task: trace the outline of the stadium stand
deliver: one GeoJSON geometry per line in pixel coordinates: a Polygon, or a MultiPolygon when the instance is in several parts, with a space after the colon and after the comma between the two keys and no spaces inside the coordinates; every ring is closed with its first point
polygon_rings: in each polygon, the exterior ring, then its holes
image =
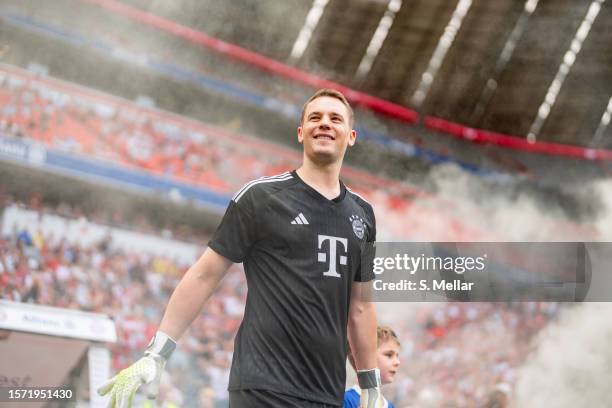
{"type": "MultiPolygon", "coordinates": [[[[210,38],[213,49],[205,49],[185,33],[191,29],[162,18],[159,25],[146,26],[126,18],[122,8],[99,9],[96,4],[106,5],[114,2],[61,2],[51,8],[42,7],[30,8],[25,3],[9,1],[2,11],[2,15],[10,25],[65,43],[61,50],[53,53],[38,53],[37,60],[52,67],[59,62],[52,59],[52,55],[64,54],[73,46],[78,53],[88,48],[102,54],[106,60],[113,59],[183,82],[189,82],[197,87],[204,87],[221,97],[216,105],[233,104],[244,104],[264,110],[276,107],[277,114],[294,116],[300,100],[312,91],[311,87],[262,71],[243,61],[236,63],[217,52],[227,49],[215,38],[210,38]],[[76,25],[62,10],[67,6],[81,17],[76,25]]],[[[589,179],[610,171],[607,151],[576,146],[527,142],[523,139],[459,124],[433,116],[423,116],[423,126],[406,126],[389,118],[378,118],[366,109],[361,109],[359,113],[362,138],[372,141],[378,150],[398,154],[411,164],[408,171],[394,175],[402,178],[417,177],[432,164],[453,163],[487,178],[490,182],[507,183],[509,179],[531,180],[547,184],[557,184],[562,181],[589,179]],[[542,166],[541,153],[553,154],[546,159],[547,165],[542,166]]],[[[249,114],[241,113],[239,122],[261,137],[274,138],[277,133],[268,131],[259,118],[255,124],[249,122],[249,114]]],[[[145,2],[133,2],[137,6],[187,23],[191,16],[180,16],[180,10],[157,10],[156,5],[145,2]]],[[[83,83],[90,83],[95,74],[88,79],[75,77],[64,67],[55,73],[83,83]]],[[[275,9],[260,6],[253,9],[264,18],[275,9]]],[[[190,107],[185,114],[192,116],[203,114],[198,108],[190,107]]],[[[362,163],[367,163],[367,154],[355,156],[362,163]]],[[[171,96],[167,93],[154,99],[168,101],[171,96]]],[[[259,32],[256,27],[250,27],[252,39],[259,32]]],[[[225,33],[224,39],[232,41],[234,33],[225,33]]],[[[128,88],[124,86],[116,89],[119,94],[128,88]]],[[[207,24],[213,35],[215,25],[207,24]]],[[[483,16],[490,10],[478,10],[483,16]]],[[[387,166],[382,166],[378,171],[387,171],[387,166]]],[[[374,19],[377,13],[365,14],[374,19]]],[[[385,55],[398,54],[384,50],[385,55]]],[[[219,111],[208,105],[208,111],[219,111]]],[[[271,31],[264,31],[263,35],[272,35],[271,31]]],[[[174,111],[177,105],[166,107],[174,111]]],[[[192,30],[196,36],[202,33],[192,30]]],[[[191,22],[196,26],[202,22],[191,22]]],[[[31,45],[36,48],[39,41],[31,45]]],[[[125,76],[125,68],[120,73],[125,76]]],[[[176,94],[176,87],[171,93],[176,94]]],[[[438,89],[437,98],[441,97],[438,89]]]]}
{"type": "MultiPolygon", "coordinates": [[[[156,328],[167,299],[188,265],[185,261],[180,262],[168,257],[131,249],[107,237],[88,243],[70,237],[70,229],[54,228],[45,233],[41,227],[45,222],[45,218],[58,216],[44,211],[35,213],[40,215],[40,223],[29,223],[25,229],[17,228],[0,238],[0,299],[96,312],[114,316],[119,340],[112,349],[112,368],[116,371],[124,367],[139,354],[156,328]]],[[[245,293],[245,283],[242,273],[230,273],[218,294],[211,299],[209,311],[181,341],[181,350],[170,367],[170,375],[165,388],[164,398],[181,406],[196,406],[183,403],[183,397],[195,402],[199,393],[212,387],[219,407],[224,404],[226,373],[231,356],[233,336],[241,319],[245,293]],[[179,378],[188,378],[180,393],[171,383],[179,378]]],[[[5,217],[14,218],[16,209],[22,212],[31,211],[18,204],[12,204],[5,209],[3,223],[11,222],[5,217]]],[[[157,236],[149,235],[148,240],[157,240],[157,236]]],[[[74,221],[83,223],[82,217],[74,221]]]]}
{"type": "MultiPolygon", "coordinates": [[[[155,110],[138,106],[133,103],[104,94],[34,76],[26,72],[5,66],[0,84],[0,96],[5,102],[0,115],[0,128],[6,136],[36,141],[50,148],[74,155],[94,158],[103,162],[142,170],[159,177],[169,178],[222,193],[229,194],[248,181],[259,176],[274,174],[291,169],[299,159],[298,154],[279,146],[251,139],[155,110]]],[[[358,185],[357,191],[382,208],[380,222],[385,226],[382,237],[401,237],[417,230],[419,239],[450,239],[461,240],[468,236],[488,236],[458,218],[453,217],[451,205],[410,186],[371,175],[357,169],[347,168],[344,173],[348,183],[358,185]],[[437,223],[424,228],[420,220],[433,218],[427,214],[436,214],[437,223]],[[417,211],[422,217],[407,217],[407,210],[417,211]],[[420,197],[419,204],[411,202],[416,197],[420,197]],[[435,208],[447,209],[442,212],[435,208]]]]}
{"type": "Polygon", "coordinates": [[[417,328],[405,324],[400,331],[402,340],[403,360],[406,364],[403,378],[397,380],[394,386],[395,400],[412,401],[413,407],[448,407],[475,406],[490,407],[499,405],[487,405],[492,395],[501,389],[510,394],[516,378],[516,372],[530,352],[530,340],[548,323],[556,318],[560,304],[540,302],[526,302],[500,306],[481,303],[452,303],[421,308],[416,316],[417,328]]]}
{"type": "MultiPolygon", "coordinates": [[[[196,13],[198,2],[186,1],[181,9],[166,1],[128,0],[121,2],[158,15],[157,25],[127,18],[115,9],[97,7],[117,3],[104,0],[61,0],[40,3],[6,0],[0,6],[0,35],[10,46],[0,54],[0,158],[22,167],[54,171],[43,156],[96,164],[108,175],[93,182],[119,188],[128,183],[115,175],[145,174],[130,186],[143,189],[148,182],[155,194],[180,201],[185,197],[168,190],[187,187],[197,190],[194,201],[217,201],[209,210],[215,223],[230,194],[250,179],[291,169],[300,159],[286,141],[293,133],[301,101],[313,91],[310,85],[257,68],[247,60],[270,57],[282,62],[290,50],[294,32],[307,15],[305,1],[289,0],[282,6],[294,11],[285,15],[277,2],[266,0],[243,8],[207,0],[208,13],[196,13]],[[239,62],[217,52],[234,44],[253,52],[239,62]],[[241,26],[221,23],[228,16],[248,15],[241,26]],[[205,30],[210,48],[203,48],[200,41],[205,30]],[[272,17],[281,23],[270,28],[265,22],[272,17]],[[26,158],[15,159],[21,149],[27,152],[26,158]]],[[[447,102],[420,112],[423,121],[412,126],[357,106],[360,130],[366,141],[351,159],[362,168],[349,168],[342,177],[373,203],[378,215],[379,241],[401,239],[442,241],[497,240],[487,224],[483,229],[471,224],[481,216],[477,211],[458,211],[463,202],[447,201],[408,183],[395,181],[422,177],[438,164],[455,164],[506,190],[520,183],[558,184],[572,180],[588,180],[610,174],[609,151],[572,146],[524,140],[476,128],[503,121],[503,130],[511,134],[516,113],[506,110],[503,96],[496,98],[495,109],[467,127],[443,118],[467,115],[459,110],[464,91],[472,86],[436,87],[436,99],[447,102]]],[[[179,259],[156,249],[142,252],[105,235],[91,241],[70,239],[70,225],[86,225],[101,231],[113,227],[128,235],[137,230],[143,242],[165,242],[199,249],[211,231],[153,224],[132,214],[87,212],[65,202],[51,206],[34,195],[27,205],[5,198],[4,214],[25,213],[40,221],[4,229],[0,241],[0,299],[104,313],[114,317],[120,341],[112,347],[114,371],[121,370],[139,356],[158,323],[169,296],[192,259],[179,259]],[[43,219],[65,220],[51,233],[40,228],[43,219]]],[[[456,303],[421,305],[388,313],[402,343],[402,369],[386,395],[399,407],[503,407],[516,382],[516,372],[532,350],[532,339],[567,306],[542,301],[516,304],[456,303]]],[[[234,335],[241,320],[246,291],[243,272],[236,266],[181,342],[163,380],[161,400],[166,407],[227,407],[226,388],[234,335]]],[[[347,84],[384,8],[382,2],[358,2],[343,28],[326,22],[327,29],[314,37],[315,44],[332,35],[338,48],[354,41],[352,53],[337,55],[332,48],[308,52],[294,66],[347,84]]],[[[375,92],[383,79],[422,72],[411,64],[433,47],[424,28],[407,40],[416,53],[402,54],[398,65],[378,64],[364,88],[375,92]]],[[[592,226],[554,221],[538,215],[538,228],[551,236],[594,239],[599,231],[592,226]]],[[[469,30],[460,45],[479,44],[466,58],[487,52],[495,22],[484,2],[475,7],[478,16],[488,21],[484,31],[469,30]]],[[[570,144],[567,134],[592,125],[584,119],[558,137],[554,134],[571,120],[557,117],[541,140],[570,144]]],[[[391,32],[392,38],[404,38],[425,7],[400,10],[406,21],[391,32]]],[[[379,95],[397,100],[415,83],[403,83],[401,89],[388,81],[379,95]]],[[[431,23],[449,18],[451,4],[436,0],[428,4],[439,12],[431,15],[431,23]]],[[[338,18],[349,0],[336,1],[327,18],[338,18]]],[[[401,54],[404,43],[382,49],[384,58],[401,54]]],[[[512,76],[504,81],[505,97],[512,93],[512,76]]],[[[83,176],[70,167],[61,169],[73,177],[83,176]]],[[[504,0],[508,12],[515,6],[504,0]]],[[[611,147],[605,140],[599,148],[611,147]]]]}
{"type": "MultiPolygon", "coordinates": [[[[154,331],[170,294],[187,267],[188,262],[178,262],[167,257],[128,249],[108,237],[90,243],[70,238],[69,221],[65,230],[55,228],[52,233],[43,232],[44,217],[59,217],[49,209],[39,207],[34,212],[40,216],[40,223],[29,223],[26,228],[14,228],[0,238],[0,299],[96,312],[114,316],[119,340],[112,348],[112,368],[116,371],[128,366],[142,351],[154,331]]],[[[397,379],[387,394],[399,406],[484,406],[492,393],[501,388],[510,390],[516,381],[515,371],[530,352],[530,340],[548,322],[557,316],[559,306],[553,303],[528,302],[498,307],[494,304],[452,303],[421,305],[416,315],[393,321],[402,343],[402,359],[404,363],[397,379]]],[[[238,266],[223,280],[220,290],[207,302],[206,313],[200,317],[181,340],[179,348],[168,366],[168,376],[164,378],[161,399],[169,404],[188,407],[227,407],[226,384],[233,345],[233,336],[241,321],[246,295],[244,275],[238,266]]],[[[18,210],[23,214],[33,210],[7,200],[5,210],[18,210]]],[[[63,219],[83,222],[83,214],[67,214],[64,210],[63,219]]],[[[149,235],[149,239],[156,239],[159,234],[149,235]]],[[[3,224],[10,221],[3,217],[3,224]]]]}

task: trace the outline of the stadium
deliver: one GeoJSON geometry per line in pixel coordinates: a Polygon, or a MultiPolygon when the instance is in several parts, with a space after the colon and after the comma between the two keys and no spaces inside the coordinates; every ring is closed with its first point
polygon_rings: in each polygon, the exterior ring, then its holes
{"type": "MultiPolygon", "coordinates": [[[[612,20],[612,4],[603,0],[283,0],[179,0],[3,0],[0,9],[0,407],[106,407],[109,399],[94,392],[108,379],[139,359],[157,330],[169,300],[178,283],[207,247],[234,196],[252,180],[298,169],[304,155],[296,137],[304,102],[319,88],[332,88],[344,93],[354,111],[357,142],[346,153],[340,177],[349,189],[372,205],[376,217],[377,277],[404,285],[409,266],[430,260],[441,280],[434,281],[435,294],[388,292],[375,298],[378,323],[393,328],[401,345],[394,381],[381,389],[396,408],[612,407],[611,294],[608,261],[612,261],[612,126],[612,35],[606,28],[612,20]],[[16,389],[70,389],[71,399],[12,401],[7,392],[16,389]],[[466,268],[457,272],[457,260],[484,254],[474,265],[495,264],[485,285],[466,268]],[[475,280],[480,292],[460,292],[475,280]],[[454,267],[442,270],[445,259],[454,267]]],[[[248,292],[243,264],[234,263],[178,344],[166,366],[156,401],[136,393],[133,406],[218,408],[229,406],[228,385],[236,335],[244,318],[248,292]]],[[[364,234],[363,219],[351,218],[356,236],[364,234]]],[[[346,390],[358,381],[348,361],[346,390]]],[[[308,225],[302,212],[290,224],[308,225]]]]}

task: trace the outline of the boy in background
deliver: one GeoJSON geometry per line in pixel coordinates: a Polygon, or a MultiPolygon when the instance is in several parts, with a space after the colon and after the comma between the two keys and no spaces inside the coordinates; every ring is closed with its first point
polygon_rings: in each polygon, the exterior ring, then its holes
{"type": "MultiPolygon", "coordinates": [[[[389,326],[377,326],[377,362],[380,373],[382,386],[383,385],[392,383],[399,368],[400,362],[399,357],[400,343],[398,338],[394,331],[389,326]]],[[[345,392],[343,408],[359,408],[360,404],[360,395],[361,391],[358,385],[355,385],[345,392]]],[[[348,358],[351,365],[355,370],[355,362],[349,345],[348,358]]],[[[396,408],[393,404],[385,399],[384,402],[384,408],[396,408]]]]}

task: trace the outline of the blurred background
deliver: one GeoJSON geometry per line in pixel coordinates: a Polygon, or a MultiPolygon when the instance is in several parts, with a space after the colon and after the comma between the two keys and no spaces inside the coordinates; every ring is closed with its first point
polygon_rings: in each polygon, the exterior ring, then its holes
{"type": "MultiPolygon", "coordinates": [[[[204,249],[233,193],[249,180],[296,168],[302,160],[296,132],[303,102],[321,86],[342,90],[355,108],[358,143],[347,154],[342,180],[374,205],[380,241],[611,241],[612,232],[612,33],[612,4],[603,0],[179,0],[1,0],[0,5],[0,201],[3,211],[0,244],[0,299],[110,315],[116,325],[117,341],[105,345],[111,351],[110,372],[118,372],[139,356],[158,325],[168,298],[181,276],[204,249]]],[[[384,394],[398,407],[540,407],[545,403],[558,407],[611,407],[612,356],[605,344],[612,334],[607,304],[515,303],[379,303],[379,320],[395,329],[402,344],[400,373],[384,394]]],[[[234,333],[240,324],[247,290],[241,266],[236,264],[186,335],[168,366],[158,406],[225,407],[234,333]]],[[[86,386],[79,403],[89,406],[86,386]]]]}

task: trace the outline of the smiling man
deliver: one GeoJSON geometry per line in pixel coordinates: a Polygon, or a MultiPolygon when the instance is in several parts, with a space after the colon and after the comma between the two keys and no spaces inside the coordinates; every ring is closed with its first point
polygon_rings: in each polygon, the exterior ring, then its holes
{"type": "Polygon", "coordinates": [[[365,296],[374,277],[372,247],[376,234],[374,213],[370,205],[341,182],[339,176],[346,149],[355,143],[357,133],[353,129],[353,112],[345,97],[335,90],[323,89],[316,92],[304,105],[297,136],[304,149],[302,166],[294,171],[255,180],[245,185],[234,195],[218,228],[201,258],[188,270],[171,297],[163,319],[143,358],[107,382],[99,391],[103,394],[111,393],[111,406],[129,407],[138,385],[150,384],[149,395],[154,398],[164,365],[175,347],[175,342],[199,314],[204,304],[232,263],[244,263],[248,292],[244,318],[236,337],[229,383],[230,408],[279,407],[336,407],[342,405],[346,373],[347,337],[353,352],[360,385],[362,408],[382,407],[383,399],[380,393],[380,374],[376,367],[377,325],[374,305],[365,296]]]}

